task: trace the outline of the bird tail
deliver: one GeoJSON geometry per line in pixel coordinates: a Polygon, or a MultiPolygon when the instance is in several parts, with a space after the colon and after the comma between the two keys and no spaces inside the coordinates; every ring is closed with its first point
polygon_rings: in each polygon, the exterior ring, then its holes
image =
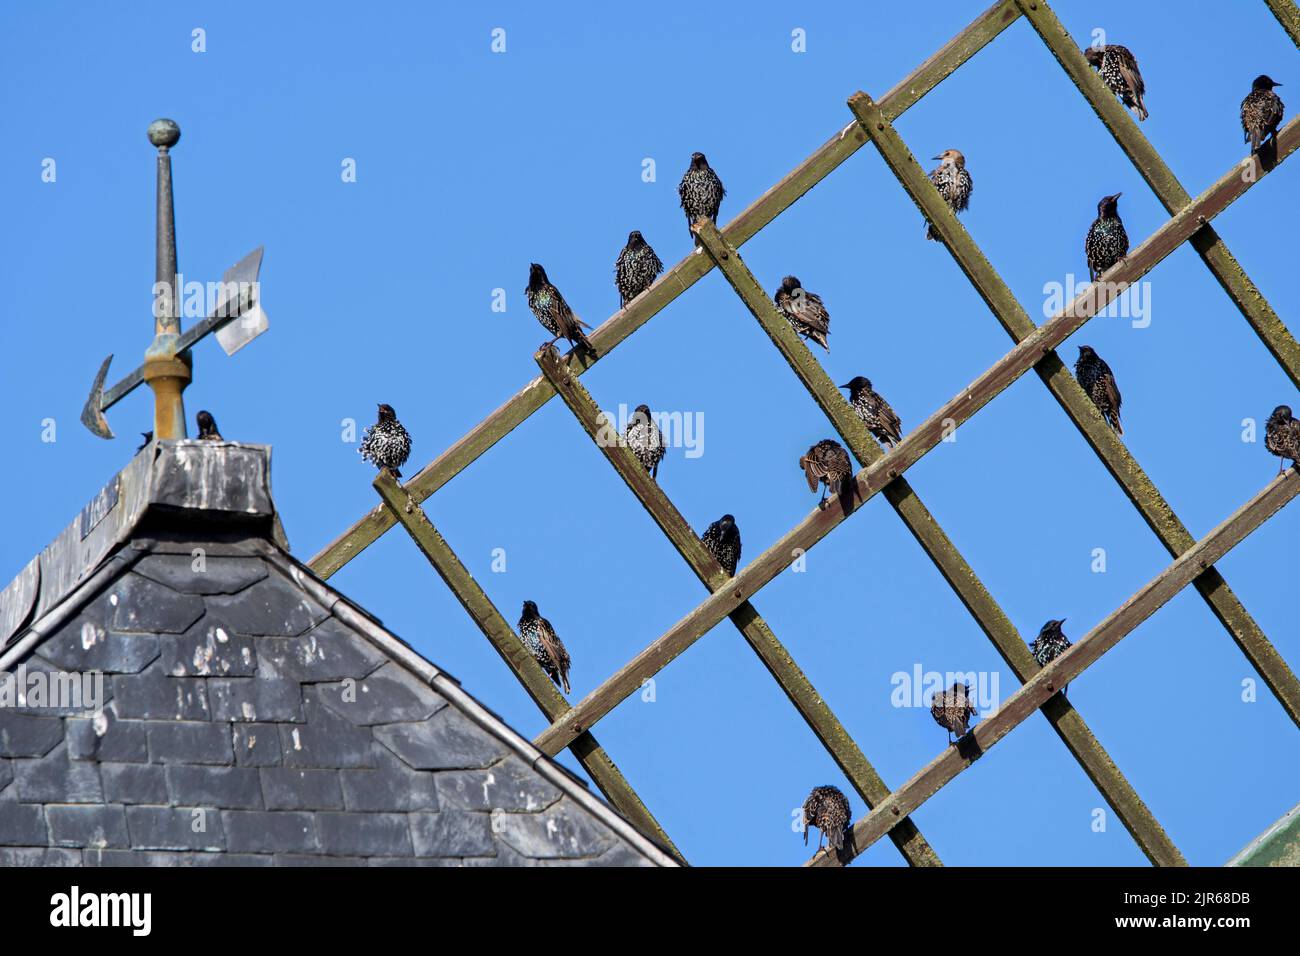
{"type": "Polygon", "coordinates": [[[393,468],[389,470],[394,478],[401,478],[403,473],[397,468],[393,468]]]}
{"type": "Polygon", "coordinates": [[[586,336],[579,327],[575,325],[572,331],[572,334],[568,336],[570,343],[575,347],[587,352],[592,357],[596,357],[596,351],[586,336]]]}
{"type": "Polygon", "coordinates": [[[1119,412],[1115,410],[1112,414],[1113,424],[1117,435],[1123,435],[1123,429],[1121,424],[1119,412]]]}
{"type": "Polygon", "coordinates": [[[1249,136],[1252,148],[1252,153],[1258,152],[1262,141],[1262,138],[1260,132],[1256,127],[1249,130],[1249,136]]]}
{"type": "Polygon", "coordinates": [[[1136,103],[1136,113],[1139,121],[1144,121],[1150,116],[1141,97],[1138,97],[1136,103]]]}

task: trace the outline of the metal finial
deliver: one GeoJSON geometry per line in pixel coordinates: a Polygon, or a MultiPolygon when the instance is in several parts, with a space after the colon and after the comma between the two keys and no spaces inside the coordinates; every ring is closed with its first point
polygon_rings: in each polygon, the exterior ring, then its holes
{"type": "Polygon", "coordinates": [[[178,142],[180,137],[180,128],[172,119],[160,118],[150,124],[147,131],[148,138],[152,145],[161,149],[170,148],[178,142]]]}

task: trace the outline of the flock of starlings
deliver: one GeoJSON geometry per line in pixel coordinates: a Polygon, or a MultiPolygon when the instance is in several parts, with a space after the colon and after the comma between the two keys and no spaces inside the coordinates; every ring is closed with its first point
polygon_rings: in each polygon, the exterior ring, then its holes
{"type": "MultiPolygon", "coordinates": [[[[549,349],[560,337],[594,357],[596,351],[582,330],[588,327],[573,312],[540,264],[532,263],[526,293],[530,309],[552,338],[540,347],[549,349]]],[[[1133,54],[1121,45],[1087,48],[1085,56],[1107,86],[1141,120],[1146,120],[1145,86],[1133,54]]],[[[532,600],[524,602],[518,627],[521,640],[550,678],[568,694],[570,655],[554,628],[532,600]]],[[[1117,209],[1118,193],[1100,199],[1097,217],[1085,236],[1084,251],[1092,282],[1127,256],[1129,241],[1117,209]]],[[[821,297],[804,289],[796,276],[785,276],[774,295],[775,305],[799,335],[829,351],[830,317],[821,297]]],[[[693,228],[701,218],[715,222],[726,190],[702,152],[695,152],[677,190],[696,246],[701,243],[693,228]]],[[[834,439],[822,439],[797,460],[813,493],[821,486],[823,507],[828,495],[852,494],[855,486],[849,453],[834,439]]],[[[1282,85],[1261,74],[1241,105],[1241,125],[1253,155],[1271,138],[1275,147],[1284,105],[1273,88],[1282,85]]],[[[649,288],[663,270],[663,263],[639,231],[632,231],[615,264],[615,282],[623,307],[649,288]]],[[[367,460],[397,477],[410,452],[410,437],[389,405],[380,404],[377,423],[366,430],[359,452],[367,460]]],[[[852,817],[847,797],[835,786],[814,787],[802,808],[804,839],[809,826],[816,827],[834,852],[841,853],[852,817]]],[[[1123,434],[1120,418],[1121,396],[1110,367],[1090,346],[1081,346],[1074,370],[1079,383],[1116,434],[1123,434]]],[[[865,376],[857,376],[844,385],[853,409],[876,439],[891,449],[903,438],[900,418],[865,376]]],[[[928,178],[954,213],[966,210],[974,185],[961,151],[947,149],[928,178]]],[[[958,740],[966,734],[977,711],[969,684],[957,683],[933,697],[930,710],[935,721],[958,740]]],[[[623,440],[653,478],[665,454],[665,444],[648,406],[638,406],[627,426],[623,440]]],[[[741,539],[734,517],[728,513],[708,526],[700,538],[727,574],[734,576],[741,552],[741,539]]],[[[1300,423],[1285,404],[1276,408],[1267,420],[1265,447],[1284,462],[1300,458],[1300,423]]],[[[1046,666],[1072,645],[1061,629],[1063,620],[1049,620],[1029,646],[1038,665],[1046,666]]],[[[218,437],[210,414],[199,412],[201,438],[218,437]]],[[[926,222],[926,238],[939,240],[932,224],[926,222]]]]}

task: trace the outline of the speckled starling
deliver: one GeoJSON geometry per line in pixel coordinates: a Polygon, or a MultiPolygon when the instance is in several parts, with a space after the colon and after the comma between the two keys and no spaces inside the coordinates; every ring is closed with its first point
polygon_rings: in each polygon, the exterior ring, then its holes
{"type": "Polygon", "coordinates": [[[822,848],[823,839],[827,841],[834,850],[839,851],[843,848],[846,831],[851,821],[850,804],[844,793],[835,786],[825,785],[813,788],[802,807],[804,844],[808,844],[808,828],[812,826],[819,829],[818,853],[822,848]]]}
{"type": "Polygon", "coordinates": [[[779,310],[787,319],[796,332],[806,340],[810,339],[828,351],[829,315],[820,297],[803,289],[799,279],[793,276],[786,276],[773,297],[779,310]]]}
{"type": "Polygon", "coordinates": [[[1085,251],[1091,282],[1095,279],[1125,257],[1129,248],[1128,236],[1117,211],[1117,201],[1121,193],[1101,198],[1098,204],[1098,217],[1091,225],[1085,239],[1085,251]]]}
{"type": "Polygon", "coordinates": [[[207,410],[201,410],[195,415],[199,432],[198,439],[208,441],[224,441],[218,430],[214,417],[207,410]]]}
{"type": "Polygon", "coordinates": [[[837,496],[841,495],[844,489],[851,487],[852,468],[848,454],[842,446],[832,439],[824,439],[810,447],[806,454],[799,459],[799,466],[804,472],[810,491],[816,492],[819,484],[823,485],[823,493],[820,505],[824,505],[828,492],[837,496]]]}
{"type": "Polygon", "coordinates": [[[1079,355],[1075,365],[1075,374],[1079,384],[1117,434],[1124,434],[1120,419],[1120,411],[1122,399],[1110,367],[1099,356],[1091,346],[1079,346],[1079,355]]]}
{"type": "MultiPolygon", "coordinates": [[[[959,150],[949,149],[933,158],[940,161],[940,165],[930,172],[929,178],[949,207],[956,213],[964,211],[968,208],[969,199],[973,189],[973,180],[966,168],[964,155],[959,150]]],[[[931,224],[927,222],[926,239],[938,241],[940,237],[931,224]]]]}
{"type": "MultiPolygon", "coordinates": [[[[716,223],[722,199],[725,195],[725,189],[720,179],[712,169],[703,153],[697,152],[692,154],[690,165],[680,181],[678,189],[682,207],[685,213],[689,229],[699,219],[706,218],[716,223]]],[[[699,238],[691,231],[696,246],[700,244],[699,238]]]]}
{"type": "Polygon", "coordinates": [[[136,449],[137,453],[143,450],[151,443],[153,442],[153,430],[141,432],[143,441],[136,449]]]}
{"type": "Polygon", "coordinates": [[[616,260],[615,269],[616,286],[620,295],[620,305],[624,306],[651,285],[663,269],[663,263],[643,237],[640,231],[634,230],[629,235],[627,243],[616,260]]]}
{"type": "Polygon", "coordinates": [[[701,537],[702,542],[728,575],[734,577],[741,554],[741,540],[739,530],[732,515],[727,514],[709,525],[701,537]]]}
{"type": "Polygon", "coordinates": [[[535,602],[525,600],[518,626],[522,641],[545,672],[567,695],[571,690],[568,678],[570,658],[566,648],[548,620],[540,616],[535,602]]]}
{"type": "MultiPolygon", "coordinates": [[[[1040,667],[1045,667],[1072,646],[1071,641],[1063,634],[1062,627],[1064,619],[1047,621],[1042,627],[1036,638],[1029,643],[1030,650],[1040,667]]],[[[1068,685],[1060,690],[1064,694],[1068,688],[1068,685]]]]}
{"type": "Polygon", "coordinates": [[[575,316],[557,288],[551,284],[542,266],[532,262],[526,296],[530,309],[538,320],[553,338],[539,346],[539,350],[547,349],[562,336],[571,344],[594,355],[595,351],[581,329],[588,326],[575,316]]]}
{"type": "Polygon", "coordinates": [[[1244,141],[1251,143],[1251,153],[1257,152],[1261,145],[1270,135],[1275,139],[1284,114],[1284,104],[1273,88],[1281,85],[1266,75],[1260,75],[1253,82],[1251,91],[1241,103],[1241,121],[1244,133],[1244,141]]]}
{"type": "Polygon", "coordinates": [[[1086,48],[1083,53],[1089,64],[1098,71],[1100,77],[1111,92],[1118,96],[1123,104],[1134,112],[1139,121],[1145,120],[1149,115],[1143,100],[1145,88],[1135,57],[1127,47],[1112,44],[1086,48]]]}
{"type": "Polygon", "coordinates": [[[850,393],[849,401],[857,415],[865,424],[876,439],[891,448],[901,441],[901,421],[891,407],[873,388],[871,381],[863,376],[856,376],[849,382],[837,387],[848,389],[850,393]]]}
{"type": "Polygon", "coordinates": [[[952,735],[956,734],[958,740],[968,732],[970,722],[977,712],[969,683],[954,683],[949,690],[936,693],[933,697],[930,710],[935,722],[949,731],[949,742],[952,743],[952,735]]]}
{"type": "Polygon", "coordinates": [[[388,471],[395,478],[401,477],[400,467],[405,463],[410,453],[411,441],[409,434],[397,419],[393,408],[386,404],[379,404],[377,423],[365,429],[358,451],[360,455],[380,469],[388,471]]]}
{"type": "Polygon", "coordinates": [[[662,434],[657,426],[647,405],[643,404],[636,407],[626,426],[624,440],[644,467],[647,473],[657,480],[657,468],[665,454],[665,444],[662,434]]]}
{"type": "Polygon", "coordinates": [[[1279,475],[1283,472],[1286,459],[1291,459],[1293,466],[1299,464],[1297,460],[1300,456],[1300,420],[1294,419],[1290,406],[1282,405],[1274,409],[1266,422],[1265,447],[1271,454],[1279,456],[1279,475]]]}

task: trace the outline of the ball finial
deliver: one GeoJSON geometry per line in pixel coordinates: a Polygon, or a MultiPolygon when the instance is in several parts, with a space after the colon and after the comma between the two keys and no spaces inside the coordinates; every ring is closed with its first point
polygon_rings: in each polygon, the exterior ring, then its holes
{"type": "Polygon", "coordinates": [[[152,122],[149,126],[147,132],[149,140],[156,148],[170,148],[178,142],[180,137],[180,130],[178,124],[168,118],[161,118],[152,122]]]}

